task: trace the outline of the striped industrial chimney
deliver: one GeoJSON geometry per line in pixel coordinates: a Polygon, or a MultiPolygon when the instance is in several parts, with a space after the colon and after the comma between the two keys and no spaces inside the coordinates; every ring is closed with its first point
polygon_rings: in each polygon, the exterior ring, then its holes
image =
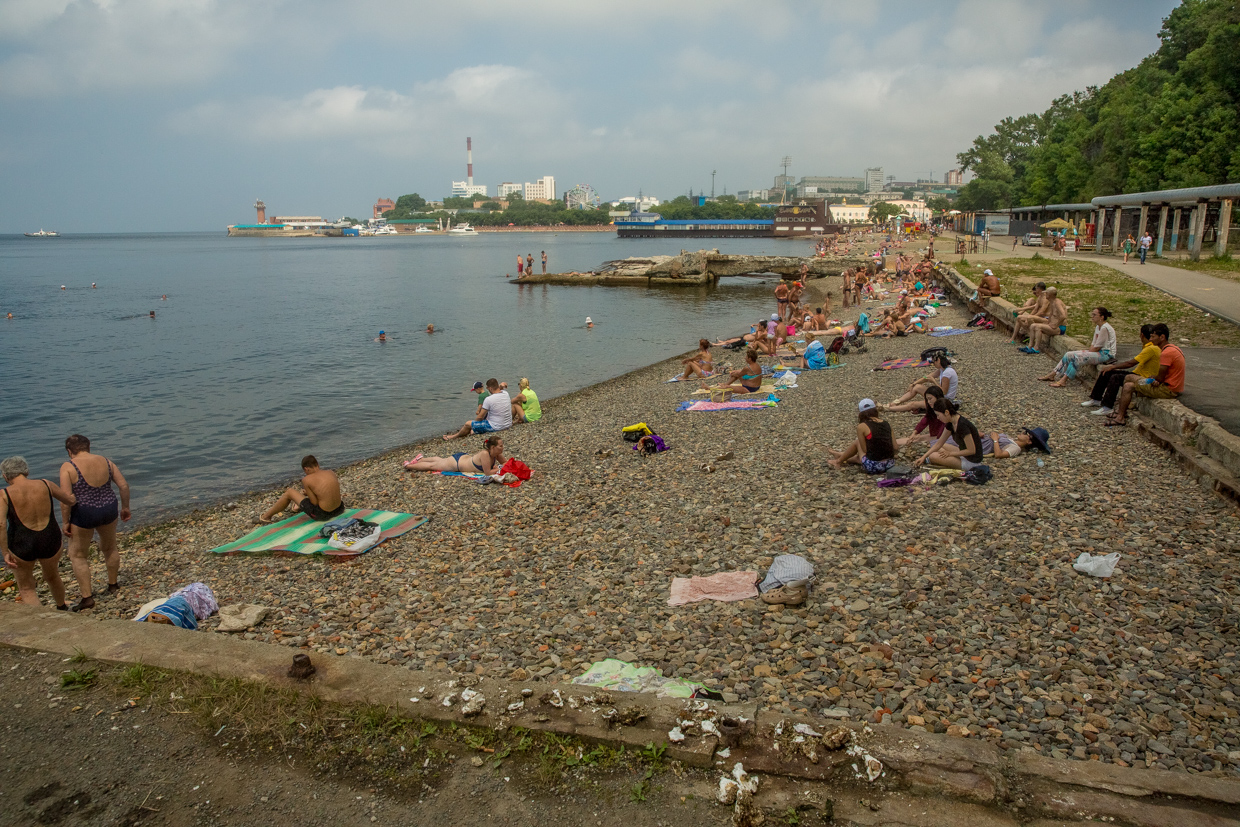
{"type": "Polygon", "coordinates": [[[473,184],[472,146],[472,139],[467,136],[467,182],[471,187],[473,184]]]}

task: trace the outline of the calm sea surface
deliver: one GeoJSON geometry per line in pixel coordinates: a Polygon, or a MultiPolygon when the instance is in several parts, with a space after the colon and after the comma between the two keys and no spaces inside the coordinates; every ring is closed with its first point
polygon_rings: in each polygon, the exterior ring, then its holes
{"type": "Polygon", "coordinates": [[[483,234],[474,238],[420,237],[265,239],[208,234],[86,235],[43,240],[0,235],[0,456],[24,455],[35,476],[56,477],[66,436],[78,431],[121,467],[132,486],[135,520],[142,522],[288,478],[306,452],[332,467],[460,426],[476,410],[470,384],[493,376],[514,386],[522,375],[545,400],[693,348],[698,337],[732,334],[771,308],[770,287],[747,279],[728,279],[717,289],[588,288],[507,284],[517,253],[548,253],[550,271],[592,268],[606,260],[635,255],[668,254],[709,245],[724,252],[805,254],[806,243],[755,239],[621,240],[604,233],[483,234]],[[373,341],[381,329],[388,342],[373,341]]]}

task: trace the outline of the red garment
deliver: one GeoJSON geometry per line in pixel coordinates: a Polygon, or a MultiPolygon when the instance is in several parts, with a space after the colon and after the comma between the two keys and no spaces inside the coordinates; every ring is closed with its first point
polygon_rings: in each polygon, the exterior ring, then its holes
{"type": "Polygon", "coordinates": [[[514,458],[509,458],[501,468],[499,472],[499,476],[509,473],[513,474],[518,478],[518,482],[506,483],[512,487],[518,487],[521,481],[526,481],[530,479],[532,475],[531,469],[521,461],[514,458]]]}

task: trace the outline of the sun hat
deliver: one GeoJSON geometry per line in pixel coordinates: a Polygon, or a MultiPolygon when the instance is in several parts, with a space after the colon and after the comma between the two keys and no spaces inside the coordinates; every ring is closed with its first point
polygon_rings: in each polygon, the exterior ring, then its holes
{"type": "Polygon", "coordinates": [[[1048,444],[1049,434],[1046,429],[1039,427],[1033,428],[1023,428],[1022,431],[1029,435],[1035,447],[1044,452],[1050,455],[1051,451],[1048,444]]]}
{"type": "Polygon", "coordinates": [[[865,398],[858,403],[858,411],[862,413],[871,410],[876,410],[877,406],[873,399],[865,398]]]}
{"type": "Polygon", "coordinates": [[[587,316],[585,321],[586,321],[587,324],[593,323],[591,317],[587,316]]]}

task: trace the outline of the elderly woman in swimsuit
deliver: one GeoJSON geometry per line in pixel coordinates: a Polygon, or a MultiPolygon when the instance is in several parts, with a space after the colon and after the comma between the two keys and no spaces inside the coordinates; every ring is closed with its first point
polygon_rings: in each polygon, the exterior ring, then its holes
{"type": "Polygon", "coordinates": [[[482,450],[473,454],[458,452],[449,457],[426,457],[420,454],[403,464],[406,471],[454,472],[491,475],[497,473],[503,458],[503,440],[500,436],[492,435],[485,438],[482,450]]]}
{"type": "Polygon", "coordinates": [[[718,386],[714,389],[725,390],[730,390],[736,393],[745,394],[757,392],[761,388],[762,378],[762,369],[758,362],[758,354],[755,348],[750,348],[745,353],[747,362],[744,368],[730,372],[728,379],[728,384],[718,386]]]}
{"type": "Polygon", "coordinates": [[[34,572],[36,562],[41,569],[57,609],[66,611],[65,587],[58,570],[62,544],[62,533],[54,515],[53,498],[72,507],[76,502],[75,495],[46,480],[30,481],[28,463],[21,457],[11,457],[0,463],[0,470],[7,487],[0,491],[0,549],[5,563],[14,570],[19,592],[17,602],[40,606],[34,572]]]}
{"type": "Polygon", "coordinates": [[[78,433],[66,438],[65,447],[70,458],[60,468],[60,487],[74,492],[76,503],[71,507],[63,502],[61,508],[65,526],[64,531],[69,537],[69,556],[82,599],[71,608],[75,612],[94,607],[89,550],[93,537],[98,534],[100,552],[105,564],[107,579],[106,595],[115,595],[120,589],[118,578],[120,559],[116,535],[118,519],[128,522],[132,515],[129,507],[130,489],[119,469],[110,459],[90,453],[90,440],[78,433]],[[119,491],[120,500],[112,489],[114,484],[119,491]]]}

